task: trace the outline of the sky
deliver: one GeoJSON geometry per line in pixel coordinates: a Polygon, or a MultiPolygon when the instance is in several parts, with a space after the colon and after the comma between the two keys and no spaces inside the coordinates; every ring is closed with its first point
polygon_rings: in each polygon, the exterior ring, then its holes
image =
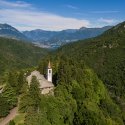
{"type": "Polygon", "coordinates": [[[123,21],[125,21],[125,13],[124,15],[125,9],[125,0],[0,0],[0,23],[6,23],[11,25],[21,31],[39,29],[55,31],[58,31],[66,29],[77,29],[83,27],[101,27],[111,25],[115,25],[123,21]]]}

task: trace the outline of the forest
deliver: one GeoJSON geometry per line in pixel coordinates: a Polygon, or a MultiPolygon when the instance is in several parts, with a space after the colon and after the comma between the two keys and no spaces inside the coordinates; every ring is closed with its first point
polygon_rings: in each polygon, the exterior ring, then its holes
{"type": "Polygon", "coordinates": [[[29,42],[26,42],[14,39],[4,38],[0,37],[0,76],[4,74],[9,71],[10,71],[14,69],[22,69],[31,67],[36,66],[40,58],[41,60],[48,52],[48,50],[43,48],[38,48],[40,47],[35,46],[29,42]]]}

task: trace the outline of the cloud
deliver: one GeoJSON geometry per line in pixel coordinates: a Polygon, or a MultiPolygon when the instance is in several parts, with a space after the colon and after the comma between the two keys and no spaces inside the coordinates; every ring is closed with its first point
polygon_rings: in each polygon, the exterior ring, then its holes
{"type": "Polygon", "coordinates": [[[93,11],[90,13],[101,14],[110,14],[115,13],[119,13],[121,11],[117,11],[113,10],[115,11],[93,11]]]}
{"type": "Polygon", "coordinates": [[[14,26],[20,30],[30,30],[37,29],[54,30],[61,30],[69,28],[73,28],[73,29],[82,27],[83,26],[89,26],[90,24],[91,23],[87,20],[82,19],[82,20],[74,18],[63,17],[63,16],[58,15],[50,13],[40,11],[36,9],[35,8],[34,10],[32,5],[25,2],[19,1],[13,2],[9,2],[5,0],[0,0],[0,7],[3,9],[0,9],[0,18],[1,23],[8,23],[14,26]]]}
{"type": "Polygon", "coordinates": [[[77,12],[73,13],[73,14],[81,16],[85,16],[89,14],[87,13],[80,12],[77,12]]]}
{"type": "Polygon", "coordinates": [[[67,5],[65,6],[71,9],[76,9],[74,10],[78,9],[78,7],[71,5],[67,5]]]}
{"type": "Polygon", "coordinates": [[[109,24],[113,24],[117,22],[117,20],[113,19],[109,19],[102,18],[98,19],[98,21],[104,23],[109,24]]]}
{"type": "Polygon", "coordinates": [[[46,30],[55,30],[72,29],[70,28],[74,29],[79,28],[83,26],[88,27],[90,24],[91,23],[87,20],[83,19],[79,19],[67,17],[62,16],[54,14],[47,12],[40,11],[35,8],[35,9],[32,8],[34,7],[30,4],[23,2],[18,1],[14,3],[13,2],[9,2],[4,0],[0,0],[1,3],[2,1],[2,4],[0,4],[0,22],[3,23],[8,23],[13,26],[17,28],[22,31],[23,30],[43,29],[46,30]]]}
{"type": "Polygon", "coordinates": [[[27,2],[19,1],[13,2],[9,2],[5,0],[0,0],[0,6],[5,7],[13,7],[17,8],[15,7],[24,8],[31,7],[31,4],[25,3],[27,2]]]}

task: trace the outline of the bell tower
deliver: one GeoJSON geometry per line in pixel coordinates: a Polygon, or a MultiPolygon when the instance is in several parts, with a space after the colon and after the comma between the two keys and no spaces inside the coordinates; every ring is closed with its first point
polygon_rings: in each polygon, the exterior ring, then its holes
{"type": "Polygon", "coordinates": [[[47,69],[47,80],[50,82],[52,82],[52,70],[50,61],[49,61],[47,69]]]}

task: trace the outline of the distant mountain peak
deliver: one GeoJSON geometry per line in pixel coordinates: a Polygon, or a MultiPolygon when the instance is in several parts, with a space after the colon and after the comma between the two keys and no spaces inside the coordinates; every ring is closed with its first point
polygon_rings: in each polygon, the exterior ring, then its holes
{"type": "Polygon", "coordinates": [[[84,30],[88,27],[82,27],[78,30],[84,30]]]}
{"type": "Polygon", "coordinates": [[[62,31],[69,33],[73,33],[77,31],[77,29],[67,29],[62,31]]]}
{"type": "Polygon", "coordinates": [[[6,24],[0,24],[0,37],[11,38],[13,39],[24,40],[28,41],[29,39],[22,33],[15,28],[10,25],[5,23],[6,24]]]}
{"type": "Polygon", "coordinates": [[[16,29],[10,25],[6,23],[3,24],[0,24],[0,27],[3,28],[11,28],[16,29]]]}

